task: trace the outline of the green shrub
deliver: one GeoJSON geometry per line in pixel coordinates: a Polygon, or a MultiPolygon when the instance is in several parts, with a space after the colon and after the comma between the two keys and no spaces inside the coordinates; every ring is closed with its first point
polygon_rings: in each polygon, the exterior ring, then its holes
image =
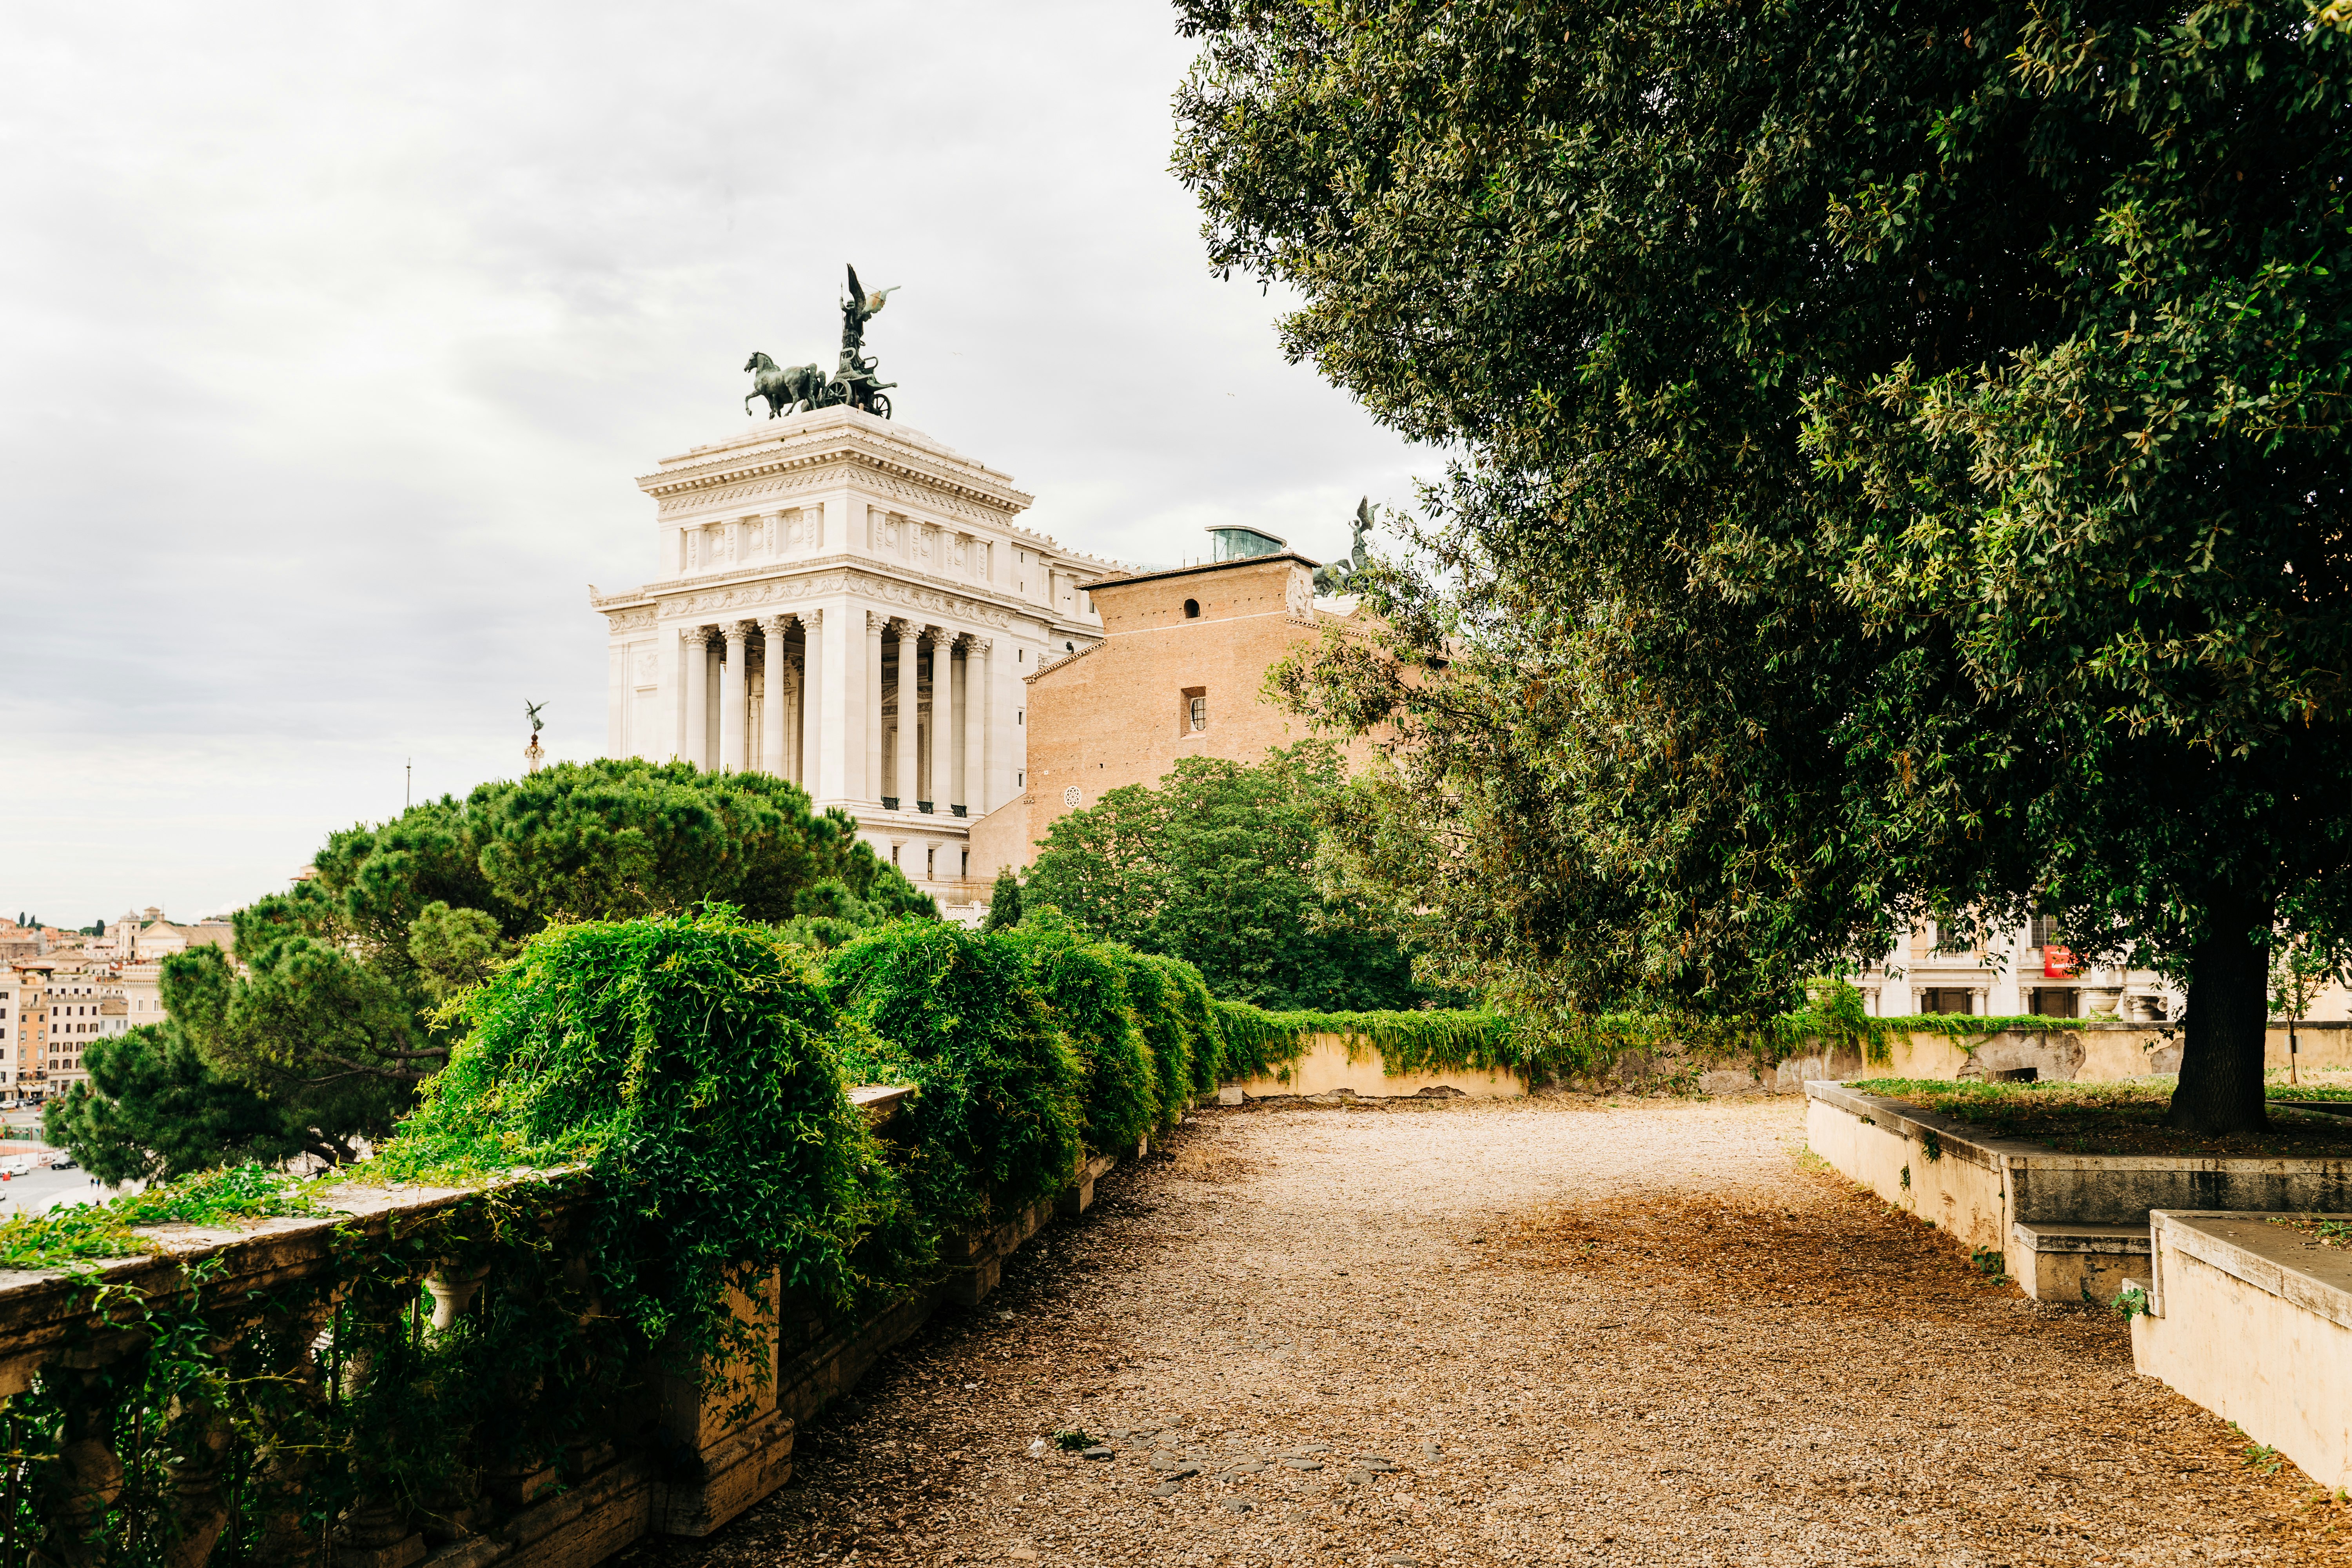
{"type": "Polygon", "coordinates": [[[1190,963],[1160,954],[1139,954],[1141,961],[1159,969],[1169,985],[1174,1016],[1182,1022],[1190,1044],[1189,1079],[1192,1098],[1211,1093],[1224,1078],[1236,1076],[1235,1062],[1223,1025],[1224,1008],[1213,999],[1200,971],[1190,963]]]}
{"type": "Polygon", "coordinates": [[[530,940],[514,963],[455,1004],[469,1031],[378,1164],[392,1176],[584,1163],[593,1173],[589,1237],[607,1305],[655,1339],[681,1325],[699,1342],[722,1321],[726,1287],[753,1267],[781,1265],[786,1283],[845,1306],[855,1294],[854,1247],[901,1200],[874,1138],[846,1100],[839,1063],[845,1043],[870,1049],[843,1021],[805,952],[719,906],[688,915],[559,928],[530,940]]]}
{"type": "Polygon", "coordinates": [[[1159,1126],[1163,1131],[1175,1126],[1191,1100],[1196,1039],[1187,1017],[1181,991],[1171,970],[1174,961],[1139,953],[1120,944],[1104,944],[1123,971],[1131,1009],[1140,1031],[1153,1076],[1159,1126]]]}
{"type": "Polygon", "coordinates": [[[1095,1153],[1129,1152],[1164,1117],[1162,1098],[1154,1082],[1154,1064],[1130,1000],[1125,950],[1095,941],[1051,910],[1053,919],[1028,922],[1007,936],[1025,952],[1032,979],[1086,1066],[1083,1131],[1087,1147],[1095,1153]]]}
{"type": "Polygon", "coordinates": [[[924,1223],[943,1232],[963,1231],[1012,1213],[1059,1189],[1075,1176],[1082,1151],[1084,1067],[1032,981],[1022,945],[1003,933],[980,934],[941,922],[906,921],[869,933],[837,949],[825,968],[833,997],[868,1031],[844,1052],[844,1066],[862,1081],[914,1083],[921,1090],[907,1110],[913,1131],[908,1177],[924,1223]]]}

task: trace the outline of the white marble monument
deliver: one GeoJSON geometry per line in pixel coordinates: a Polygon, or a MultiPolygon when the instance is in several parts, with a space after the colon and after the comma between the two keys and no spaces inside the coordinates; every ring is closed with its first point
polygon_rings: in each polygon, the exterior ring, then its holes
{"type": "Polygon", "coordinates": [[[947,910],[985,896],[964,875],[970,825],[1025,786],[1025,677],[1102,639],[1101,620],[1077,583],[1115,572],[1117,563],[1072,552],[1015,522],[1033,500],[1000,474],[907,427],[844,406],[754,424],[739,435],[665,460],[637,484],[656,501],[656,579],[631,591],[590,595],[609,626],[608,753],[782,775],[807,789],[818,808],[838,806],[857,818],[862,836],[947,910]]]}

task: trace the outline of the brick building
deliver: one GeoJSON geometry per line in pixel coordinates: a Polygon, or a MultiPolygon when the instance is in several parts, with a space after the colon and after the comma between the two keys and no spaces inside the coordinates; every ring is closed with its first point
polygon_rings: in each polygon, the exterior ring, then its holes
{"type": "MultiPolygon", "coordinates": [[[[1262,694],[1267,670],[1287,651],[1350,615],[1315,604],[1311,577],[1317,563],[1257,535],[1275,551],[1175,569],[1141,572],[1085,584],[1104,627],[1099,644],[1046,665],[1025,680],[1026,767],[1013,797],[973,826],[971,877],[982,887],[1005,866],[1025,867],[1055,820],[1125,784],[1156,784],[1186,755],[1252,763],[1310,735],[1304,721],[1272,705],[1262,694]]],[[[1219,553],[1240,553],[1222,538],[1219,553]]]]}

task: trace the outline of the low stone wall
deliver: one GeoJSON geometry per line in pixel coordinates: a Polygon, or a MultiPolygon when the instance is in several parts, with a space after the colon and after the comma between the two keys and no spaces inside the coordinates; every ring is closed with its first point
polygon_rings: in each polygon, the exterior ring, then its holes
{"type": "Polygon", "coordinates": [[[2352,1250],[2318,1247],[2300,1230],[2270,1223],[2276,1215],[2237,1212],[2158,1211],[2149,1215],[2152,1271],[2137,1282],[2147,1295],[2148,1310],[2131,1321],[2136,1368],[2241,1427],[2252,1441],[2275,1447],[2325,1489],[2352,1488],[2352,1250]]]}
{"type": "MultiPolygon", "coordinates": [[[[1999,1077],[2032,1069],[2041,1080],[2105,1082],[2179,1071],[2182,1040],[2179,1026],[2085,1020],[2071,1027],[2039,1030],[2006,1030],[1971,1038],[1915,1032],[1892,1043],[1890,1064],[1869,1067],[1871,1076],[1943,1079],[1999,1077]]],[[[2266,1066],[2284,1071],[2292,1059],[2306,1069],[2352,1068],[2352,1023],[2330,1022],[2296,1024],[2291,1058],[2289,1029],[2283,1024],[2271,1025],[2266,1038],[2266,1066]]]]}
{"type": "Polygon", "coordinates": [[[1945,1229],[1969,1247],[2000,1252],[2006,1270],[2030,1296],[2044,1300],[2112,1299],[2126,1273],[2145,1266],[2148,1215],[2157,1209],[2220,1207],[2270,1213],[2352,1209],[2352,1160],[2073,1155],[2028,1141],[1988,1138],[1969,1123],[1836,1083],[1807,1084],[1807,1142],[1811,1151],[1885,1200],[1945,1229]]]}
{"type": "Polygon", "coordinates": [[[1335,1035],[1311,1036],[1307,1051],[1276,1074],[1239,1080],[1224,1086],[1225,1095],[1255,1099],[1348,1094],[1361,1098],[1393,1098],[1459,1095],[1476,1098],[1517,1098],[1527,1091],[1516,1075],[1507,1072],[1451,1071],[1388,1075],[1378,1050],[1369,1041],[1335,1035]]]}
{"type": "MultiPolygon", "coordinates": [[[[864,1320],[842,1323],[769,1275],[754,1291],[775,1302],[761,1365],[733,1363],[712,1390],[653,1361],[629,1384],[604,1426],[567,1449],[561,1468],[484,1479],[484,1497],[435,1523],[389,1512],[361,1534],[353,1513],[333,1542],[332,1568],[590,1568],[647,1534],[706,1536],[790,1479],[795,1430],[945,1306],[975,1306],[997,1286],[1006,1258],[1056,1215],[1080,1213],[1117,1158],[1095,1157],[1061,1194],[945,1248],[949,1271],[941,1281],[864,1320]]],[[[327,1380],[315,1351],[335,1296],[299,1289],[332,1274],[339,1251],[421,1231],[473,1194],[415,1186],[343,1186],[325,1195],[331,1216],[266,1219],[236,1231],[163,1227],[138,1233],[161,1250],[79,1272],[0,1272],[0,1396],[22,1394],[47,1367],[72,1367],[101,1392],[96,1373],[144,1343],[127,1300],[186,1300],[193,1268],[205,1268],[206,1301],[231,1303],[218,1325],[225,1337],[263,1333],[289,1358],[278,1373],[288,1386],[318,1387],[327,1380]],[[113,1306],[95,1309],[91,1285],[112,1287],[113,1306]]],[[[121,1464],[100,1440],[81,1441],[58,1460],[75,1478],[56,1489],[69,1540],[84,1532],[80,1498],[90,1487],[120,1483],[121,1464]]],[[[202,1568],[227,1515],[223,1493],[192,1486],[181,1501],[189,1544],[173,1548],[175,1568],[202,1568]]],[[[485,1275],[432,1273],[425,1281],[436,1304],[430,1332],[447,1327],[474,1300],[485,1275]]],[[[887,1132],[888,1117],[908,1089],[857,1089],[851,1097],[887,1132]]],[[[291,1515],[262,1521],[284,1533],[291,1515]]],[[[750,1298],[738,1296],[738,1314],[751,1318],[750,1298]]],[[[569,1207],[548,1222],[567,1227],[569,1207]]]]}

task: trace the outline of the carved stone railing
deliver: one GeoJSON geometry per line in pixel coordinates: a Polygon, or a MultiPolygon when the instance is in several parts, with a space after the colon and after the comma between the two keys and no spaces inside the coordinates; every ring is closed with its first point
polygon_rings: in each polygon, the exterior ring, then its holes
{"type": "MultiPolygon", "coordinates": [[[[710,1372],[656,1352],[625,1368],[603,1367],[597,1400],[565,1408],[545,1375],[517,1369],[514,1387],[493,1390],[478,1430],[436,1434],[460,1460],[423,1479],[353,1439],[352,1401],[398,1388],[430,1347],[503,1289],[507,1311],[536,1311],[589,1348],[598,1315],[583,1257],[566,1252],[583,1199],[567,1173],[519,1178],[467,1190],[351,1184],[326,1194],[327,1215],[263,1219],[237,1231],[165,1227],[138,1233],[159,1251],[73,1272],[0,1272],[0,1395],[5,1395],[9,1457],[0,1568],[90,1568],[136,1559],[183,1568],[247,1563],[275,1568],[587,1568],[646,1534],[705,1536],[789,1479],[794,1431],[944,1305],[975,1305],[997,1284],[1003,1259],[1061,1211],[1077,1213],[1113,1159],[1097,1158],[1062,1195],[949,1247],[947,1278],[868,1317],[845,1321],[765,1274],[734,1293],[738,1320],[755,1328],[762,1349],[710,1372]],[[543,1263],[533,1287],[502,1279],[477,1246],[491,1213],[526,1216],[543,1263]],[[507,1438],[540,1418],[551,1435],[525,1459],[507,1438]]],[[[907,1089],[857,1089],[852,1097],[883,1130],[907,1089]]]]}

